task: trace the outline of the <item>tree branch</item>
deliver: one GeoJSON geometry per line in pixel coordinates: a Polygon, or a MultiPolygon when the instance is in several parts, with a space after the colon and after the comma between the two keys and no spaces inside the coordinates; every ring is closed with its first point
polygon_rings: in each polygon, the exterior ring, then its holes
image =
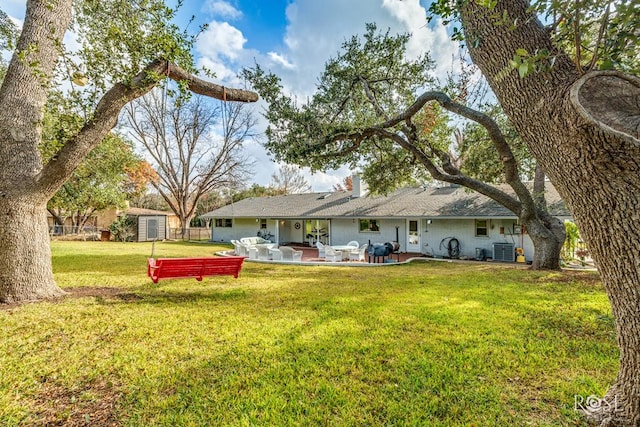
{"type": "Polygon", "coordinates": [[[53,194],[69,177],[90,151],[101,142],[104,137],[115,126],[119,113],[127,103],[145,94],[158,84],[157,76],[166,75],[173,80],[185,82],[188,89],[193,92],[218,99],[229,101],[254,102],[258,100],[258,95],[254,92],[236,89],[229,89],[222,86],[199,79],[181,68],[163,59],[157,59],[151,63],[131,80],[130,84],[118,83],[103,95],[96,108],[92,118],[74,137],[70,139],[42,170],[36,179],[38,192],[47,195],[53,194]]]}
{"type": "Polygon", "coordinates": [[[386,113],[379,104],[377,99],[373,93],[366,79],[359,75],[359,80],[363,86],[363,88],[367,97],[379,116],[383,118],[388,120],[388,117],[386,113]]]}
{"type": "Polygon", "coordinates": [[[522,203],[516,198],[495,187],[465,175],[450,164],[442,171],[435,165],[430,157],[422,150],[414,144],[396,133],[385,130],[381,130],[381,135],[392,140],[405,149],[411,152],[427,169],[433,178],[439,180],[463,186],[469,188],[489,197],[499,203],[519,216],[522,211],[522,203]]]}

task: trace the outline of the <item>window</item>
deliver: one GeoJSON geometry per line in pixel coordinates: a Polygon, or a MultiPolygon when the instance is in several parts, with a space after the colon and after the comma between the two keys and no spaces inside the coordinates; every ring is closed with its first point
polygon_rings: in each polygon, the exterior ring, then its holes
{"type": "Polygon", "coordinates": [[[476,237],[484,237],[488,236],[488,229],[487,225],[488,221],[486,220],[477,220],[475,221],[476,237]]]}
{"type": "Polygon", "coordinates": [[[230,218],[219,218],[215,220],[215,226],[218,228],[231,228],[232,226],[232,219],[230,218]]]}
{"type": "Polygon", "coordinates": [[[378,220],[372,219],[360,219],[359,222],[359,231],[362,232],[378,232],[380,231],[379,227],[378,220]]]}
{"type": "Polygon", "coordinates": [[[267,228],[267,219],[261,219],[260,222],[260,229],[262,230],[266,230],[267,228]]]}

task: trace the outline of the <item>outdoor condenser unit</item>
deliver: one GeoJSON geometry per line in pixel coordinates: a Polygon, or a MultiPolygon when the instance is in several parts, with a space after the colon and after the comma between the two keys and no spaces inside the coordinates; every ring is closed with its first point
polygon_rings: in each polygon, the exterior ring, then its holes
{"type": "Polygon", "coordinates": [[[514,262],[515,260],[514,243],[493,243],[493,261],[499,261],[514,262]]]}

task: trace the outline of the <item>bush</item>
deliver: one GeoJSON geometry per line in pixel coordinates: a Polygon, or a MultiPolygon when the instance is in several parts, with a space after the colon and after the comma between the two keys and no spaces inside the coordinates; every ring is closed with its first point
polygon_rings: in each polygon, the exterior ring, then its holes
{"type": "Polygon", "coordinates": [[[579,231],[577,225],[571,221],[565,220],[564,224],[566,232],[566,239],[562,249],[561,257],[566,261],[570,261],[574,259],[575,255],[576,247],[580,239],[579,231]]]}
{"type": "Polygon", "coordinates": [[[135,220],[133,217],[122,215],[117,218],[109,227],[114,240],[122,242],[128,242],[133,241],[133,237],[135,236],[135,220]]]}

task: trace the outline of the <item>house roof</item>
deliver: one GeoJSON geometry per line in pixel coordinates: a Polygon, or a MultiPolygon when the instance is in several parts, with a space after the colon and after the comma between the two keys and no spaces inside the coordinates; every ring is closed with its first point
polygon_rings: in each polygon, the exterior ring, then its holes
{"type": "MultiPolygon", "coordinates": [[[[351,192],[344,191],[334,192],[294,194],[244,199],[200,216],[206,218],[344,218],[415,218],[504,217],[515,218],[515,214],[486,196],[462,187],[448,186],[446,187],[409,187],[400,189],[386,196],[378,196],[352,197],[351,192]]],[[[545,194],[550,212],[553,216],[568,217],[571,215],[554,187],[547,182],[545,194]]]]}

